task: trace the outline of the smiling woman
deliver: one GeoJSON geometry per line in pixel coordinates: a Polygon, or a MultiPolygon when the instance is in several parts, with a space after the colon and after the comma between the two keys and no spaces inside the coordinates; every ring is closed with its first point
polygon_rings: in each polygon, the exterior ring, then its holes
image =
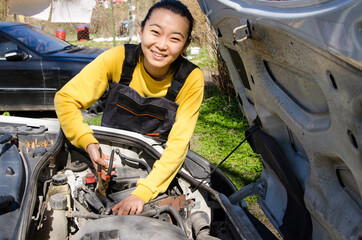
{"type": "Polygon", "coordinates": [[[110,157],[101,154],[99,144],[88,125],[84,123],[79,109],[87,108],[109,88],[107,102],[102,121],[103,126],[134,131],[166,141],[166,147],[160,159],[154,164],[153,169],[147,177],[139,179],[136,189],[126,198],[114,206],[113,211],[121,215],[140,213],[144,204],[165,191],[184,162],[190,140],[194,130],[202,101],[204,89],[204,79],[201,70],[182,56],[190,42],[193,23],[193,18],[186,6],[179,1],[173,1],[163,0],[152,6],[141,25],[140,35],[141,41],[140,45],[124,45],[113,48],[105,52],[87,66],[65,86],[57,94],[55,100],[56,111],[66,137],[75,145],[87,151],[95,167],[101,166],[102,172],[109,167],[106,161],[110,157]]]}

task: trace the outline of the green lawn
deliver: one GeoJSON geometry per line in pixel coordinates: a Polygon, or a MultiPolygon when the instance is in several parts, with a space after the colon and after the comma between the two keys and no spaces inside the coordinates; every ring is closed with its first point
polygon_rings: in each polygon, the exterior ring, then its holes
{"type": "MultiPolygon", "coordinates": [[[[206,90],[205,98],[200,110],[199,117],[191,144],[191,150],[192,150],[203,156],[216,165],[224,159],[245,137],[244,133],[248,126],[247,120],[243,116],[240,110],[237,102],[234,97],[229,103],[227,97],[223,97],[217,90],[211,91],[213,94],[206,90]]],[[[257,154],[254,153],[246,141],[219,167],[224,171],[233,182],[238,189],[244,186],[260,177],[260,173],[262,168],[260,158],[257,154]]]]}

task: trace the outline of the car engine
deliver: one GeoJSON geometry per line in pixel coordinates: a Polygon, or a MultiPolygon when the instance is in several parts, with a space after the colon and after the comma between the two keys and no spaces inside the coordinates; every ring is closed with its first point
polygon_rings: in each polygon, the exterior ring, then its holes
{"type": "Polygon", "coordinates": [[[39,212],[34,220],[38,220],[37,229],[32,239],[65,239],[71,234],[73,239],[94,239],[94,234],[103,239],[113,239],[122,233],[122,239],[139,239],[154,236],[158,239],[187,239],[186,235],[191,237],[192,227],[192,214],[200,215],[205,218],[205,224],[209,226],[210,209],[203,209],[207,211],[195,211],[199,205],[207,206],[206,202],[202,197],[196,201],[195,197],[186,197],[187,183],[179,177],[175,184],[169,189],[168,193],[162,195],[145,205],[143,212],[140,216],[117,216],[110,210],[114,205],[126,197],[134,190],[138,179],[146,177],[151,168],[150,163],[155,160],[141,149],[125,145],[111,147],[104,144],[100,146],[107,152],[113,149],[119,154],[115,154],[116,174],[112,178],[105,194],[101,194],[99,190],[102,181],[90,167],[86,160],[79,155],[72,156],[71,151],[67,152],[66,166],[51,176],[49,169],[44,169],[44,176],[49,175],[42,185],[43,192],[39,197],[39,212]]]}
{"type": "MultiPolygon", "coordinates": [[[[7,196],[15,196],[13,202],[17,202],[19,206],[0,217],[8,235],[14,234],[13,239],[70,239],[235,239],[242,239],[241,226],[249,228],[248,232],[252,235],[254,226],[245,218],[245,214],[239,205],[228,205],[227,196],[235,192],[234,184],[218,169],[208,176],[213,167],[207,160],[190,151],[183,166],[165,193],[145,204],[142,213],[138,215],[120,216],[111,210],[113,206],[126,197],[135,189],[138,179],[146,177],[151,170],[154,162],[162,155],[163,143],[135,133],[100,127],[92,127],[104,154],[114,156],[115,170],[116,174],[111,176],[106,190],[102,191],[105,182],[99,179],[98,174],[85,151],[75,147],[67,141],[62,132],[52,132],[50,128],[42,126],[32,127],[25,125],[12,124],[12,126],[0,126],[0,133],[3,151],[1,168],[10,168],[18,172],[15,167],[5,165],[3,159],[16,158],[18,162],[18,169],[23,169],[23,173],[18,176],[15,192],[7,196]],[[5,218],[11,214],[19,216],[16,223],[7,223],[5,218]],[[6,156],[11,149],[13,156],[6,156]],[[205,184],[197,184],[202,180],[205,184]]],[[[1,191],[2,197],[6,195],[3,187],[1,191]]],[[[9,203],[4,209],[2,205],[2,210],[10,207],[9,203]]]]}

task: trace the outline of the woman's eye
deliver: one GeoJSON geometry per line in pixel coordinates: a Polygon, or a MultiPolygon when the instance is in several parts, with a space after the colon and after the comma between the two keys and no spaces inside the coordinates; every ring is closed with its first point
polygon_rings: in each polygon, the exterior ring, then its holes
{"type": "Polygon", "coordinates": [[[151,32],[155,34],[159,34],[158,31],[154,30],[151,30],[151,32]]]}
{"type": "Polygon", "coordinates": [[[170,38],[174,41],[180,41],[180,39],[178,38],[170,38]]]}

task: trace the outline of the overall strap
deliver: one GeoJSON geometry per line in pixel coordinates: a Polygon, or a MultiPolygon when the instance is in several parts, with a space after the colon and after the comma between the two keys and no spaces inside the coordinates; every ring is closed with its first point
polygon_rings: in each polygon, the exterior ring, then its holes
{"type": "MultiPolygon", "coordinates": [[[[181,56],[179,56],[175,63],[178,67],[176,70],[174,77],[166,95],[165,98],[174,102],[180,90],[184,84],[187,77],[197,66],[181,56]]],[[[141,47],[139,43],[139,45],[129,44],[125,44],[125,58],[123,64],[121,77],[120,82],[121,83],[128,86],[132,79],[133,73],[136,66],[138,62],[139,56],[141,52],[141,47]]]]}
{"type": "Polygon", "coordinates": [[[126,44],[124,45],[125,49],[125,58],[123,63],[122,72],[120,80],[120,84],[121,83],[128,86],[132,79],[132,77],[133,73],[138,61],[141,50],[141,46],[140,45],[130,44],[126,44]]]}
{"type": "Polygon", "coordinates": [[[188,76],[197,66],[181,56],[176,60],[176,64],[179,66],[175,73],[174,77],[166,95],[165,98],[174,102],[179,92],[184,84],[186,79],[188,76]]]}

